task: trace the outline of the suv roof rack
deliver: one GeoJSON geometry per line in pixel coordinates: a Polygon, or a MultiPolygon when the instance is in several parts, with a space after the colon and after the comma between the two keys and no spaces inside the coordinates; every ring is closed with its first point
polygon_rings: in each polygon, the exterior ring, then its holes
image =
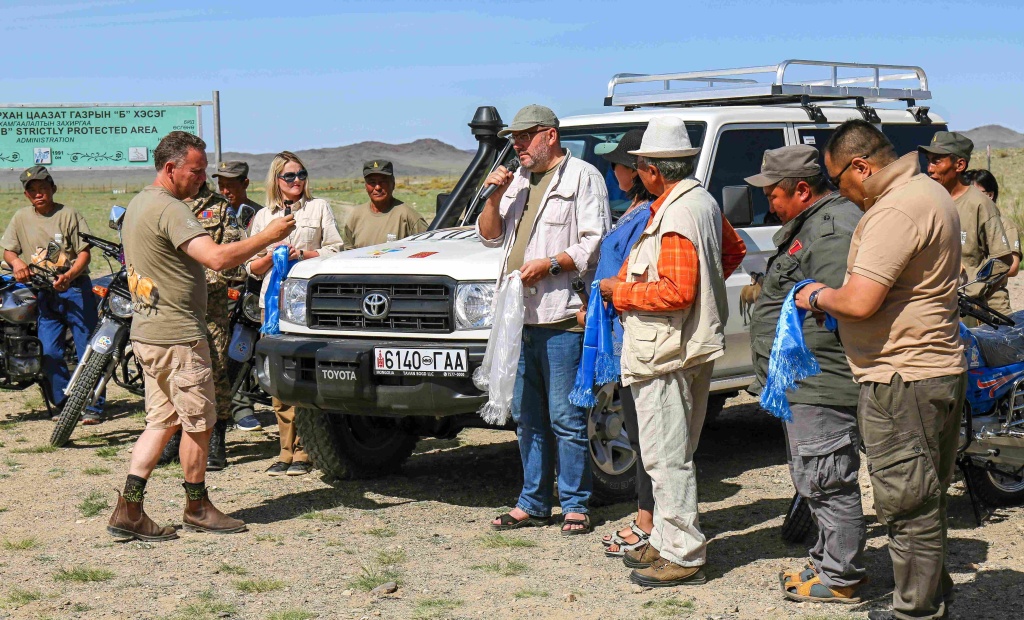
{"type": "Polygon", "coordinates": [[[645,74],[621,73],[613,76],[608,85],[608,92],[604,102],[606,106],[622,106],[628,109],[644,106],[672,106],[687,107],[713,105],[755,105],[796,103],[805,105],[809,102],[856,99],[875,101],[905,101],[911,107],[918,100],[931,99],[926,74],[922,68],[915,66],[854,63],[790,59],[775,65],[666,74],[645,74]],[[787,81],[787,71],[795,67],[810,67],[802,73],[830,71],[830,77],[793,81],[791,72],[787,81]],[[661,83],[662,89],[651,92],[621,92],[624,84],[661,83]],[[885,82],[913,81],[901,86],[885,87],[885,82]],[[692,87],[673,87],[672,82],[686,82],[692,87]],[[850,70],[851,76],[839,77],[840,69],[850,70]],[[770,74],[772,81],[765,81],[766,74],[770,74]]]}

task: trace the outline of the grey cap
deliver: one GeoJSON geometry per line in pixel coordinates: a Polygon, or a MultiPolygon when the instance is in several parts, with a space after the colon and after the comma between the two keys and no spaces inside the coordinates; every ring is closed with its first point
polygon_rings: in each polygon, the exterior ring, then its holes
{"type": "Polygon", "coordinates": [[[973,141],[960,133],[944,131],[939,131],[934,134],[929,145],[923,145],[918,147],[918,151],[932,154],[947,155],[952,155],[969,161],[974,147],[973,141]]]}
{"type": "Polygon", "coordinates": [[[248,164],[243,161],[222,161],[217,167],[217,171],[212,175],[213,177],[236,178],[244,179],[248,178],[249,168],[248,164]]]}
{"type": "Polygon", "coordinates": [[[19,179],[24,189],[32,181],[49,179],[52,183],[54,182],[47,168],[41,165],[37,165],[27,169],[20,174],[19,179]]]}
{"type": "Polygon", "coordinates": [[[559,127],[559,121],[556,115],[550,108],[536,104],[530,104],[518,111],[511,124],[505,129],[498,132],[498,137],[506,137],[513,133],[521,132],[536,127],[559,127]]]}
{"type": "Polygon", "coordinates": [[[767,187],[778,183],[785,178],[803,178],[815,176],[822,172],[818,162],[819,152],[815,147],[808,145],[793,145],[764,151],[760,174],[744,178],[747,183],[756,187],[767,187]]]}
{"type": "Polygon", "coordinates": [[[371,160],[364,163],[363,168],[363,175],[364,179],[373,174],[380,174],[394,177],[392,161],[380,159],[378,160],[371,160]]]}

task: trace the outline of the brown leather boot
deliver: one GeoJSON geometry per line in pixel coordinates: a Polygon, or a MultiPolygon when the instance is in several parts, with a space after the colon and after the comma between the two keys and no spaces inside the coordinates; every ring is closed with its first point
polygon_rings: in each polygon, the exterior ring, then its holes
{"type": "Polygon", "coordinates": [[[653,563],[661,558],[660,553],[649,542],[648,544],[628,552],[623,555],[623,563],[627,568],[641,569],[650,567],[653,563]]]}
{"type": "Polygon", "coordinates": [[[186,493],[186,505],[183,517],[183,525],[186,530],[220,534],[227,534],[247,531],[245,523],[240,520],[229,517],[217,509],[208,498],[208,494],[204,489],[202,499],[192,500],[186,493]]]}
{"type": "Polygon", "coordinates": [[[142,502],[127,502],[118,490],[118,498],[114,513],[110,517],[107,528],[108,533],[117,539],[125,541],[135,539],[150,542],[157,542],[170,540],[178,538],[175,528],[170,526],[162,527],[156,524],[144,511],[142,502]]]}
{"type": "Polygon", "coordinates": [[[633,570],[630,576],[631,582],[648,587],[668,587],[694,585],[700,585],[706,583],[706,578],[701,566],[684,567],[669,561],[664,558],[660,558],[647,568],[633,570]]]}

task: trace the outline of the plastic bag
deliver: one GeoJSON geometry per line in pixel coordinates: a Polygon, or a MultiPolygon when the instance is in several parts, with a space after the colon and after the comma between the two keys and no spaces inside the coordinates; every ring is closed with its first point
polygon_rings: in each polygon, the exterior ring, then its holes
{"type": "Polygon", "coordinates": [[[491,424],[503,425],[508,421],[511,411],[511,404],[520,357],[524,316],[523,289],[519,270],[507,275],[496,294],[494,320],[482,365],[474,371],[474,383],[479,389],[488,391],[488,401],[479,410],[482,419],[491,424]]]}
{"type": "Polygon", "coordinates": [[[596,398],[593,390],[594,386],[618,380],[620,371],[618,361],[614,354],[612,334],[612,320],[614,311],[606,306],[600,295],[599,281],[595,281],[592,285],[587,308],[582,354],[573,389],[569,395],[569,402],[579,407],[593,407],[596,403],[596,398]]]}
{"type": "Polygon", "coordinates": [[[279,315],[280,309],[279,304],[280,288],[289,271],[299,261],[295,260],[288,261],[289,247],[284,244],[274,249],[272,255],[273,268],[270,274],[268,287],[264,297],[264,323],[260,330],[261,334],[275,335],[280,333],[279,324],[279,315]]]}
{"type": "MultiPolygon", "coordinates": [[[[773,415],[788,422],[792,422],[792,414],[786,394],[787,390],[798,390],[798,381],[820,373],[821,369],[813,353],[806,346],[803,334],[803,324],[808,311],[797,308],[795,301],[795,293],[804,286],[816,281],[809,279],[797,283],[789,292],[782,306],[770,357],[765,385],[761,393],[760,405],[773,415]]],[[[826,315],[826,328],[834,332],[838,325],[833,317],[826,315]]]]}

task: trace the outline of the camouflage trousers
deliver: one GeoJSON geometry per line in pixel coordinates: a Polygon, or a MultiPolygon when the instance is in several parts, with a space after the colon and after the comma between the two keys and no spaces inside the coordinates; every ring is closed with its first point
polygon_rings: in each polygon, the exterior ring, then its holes
{"type": "Polygon", "coordinates": [[[231,420],[231,384],[227,367],[228,359],[228,350],[230,342],[227,287],[223,285],[208,285],[207,328],[212,361],[215,389],[217,420],[231,420]]]}

